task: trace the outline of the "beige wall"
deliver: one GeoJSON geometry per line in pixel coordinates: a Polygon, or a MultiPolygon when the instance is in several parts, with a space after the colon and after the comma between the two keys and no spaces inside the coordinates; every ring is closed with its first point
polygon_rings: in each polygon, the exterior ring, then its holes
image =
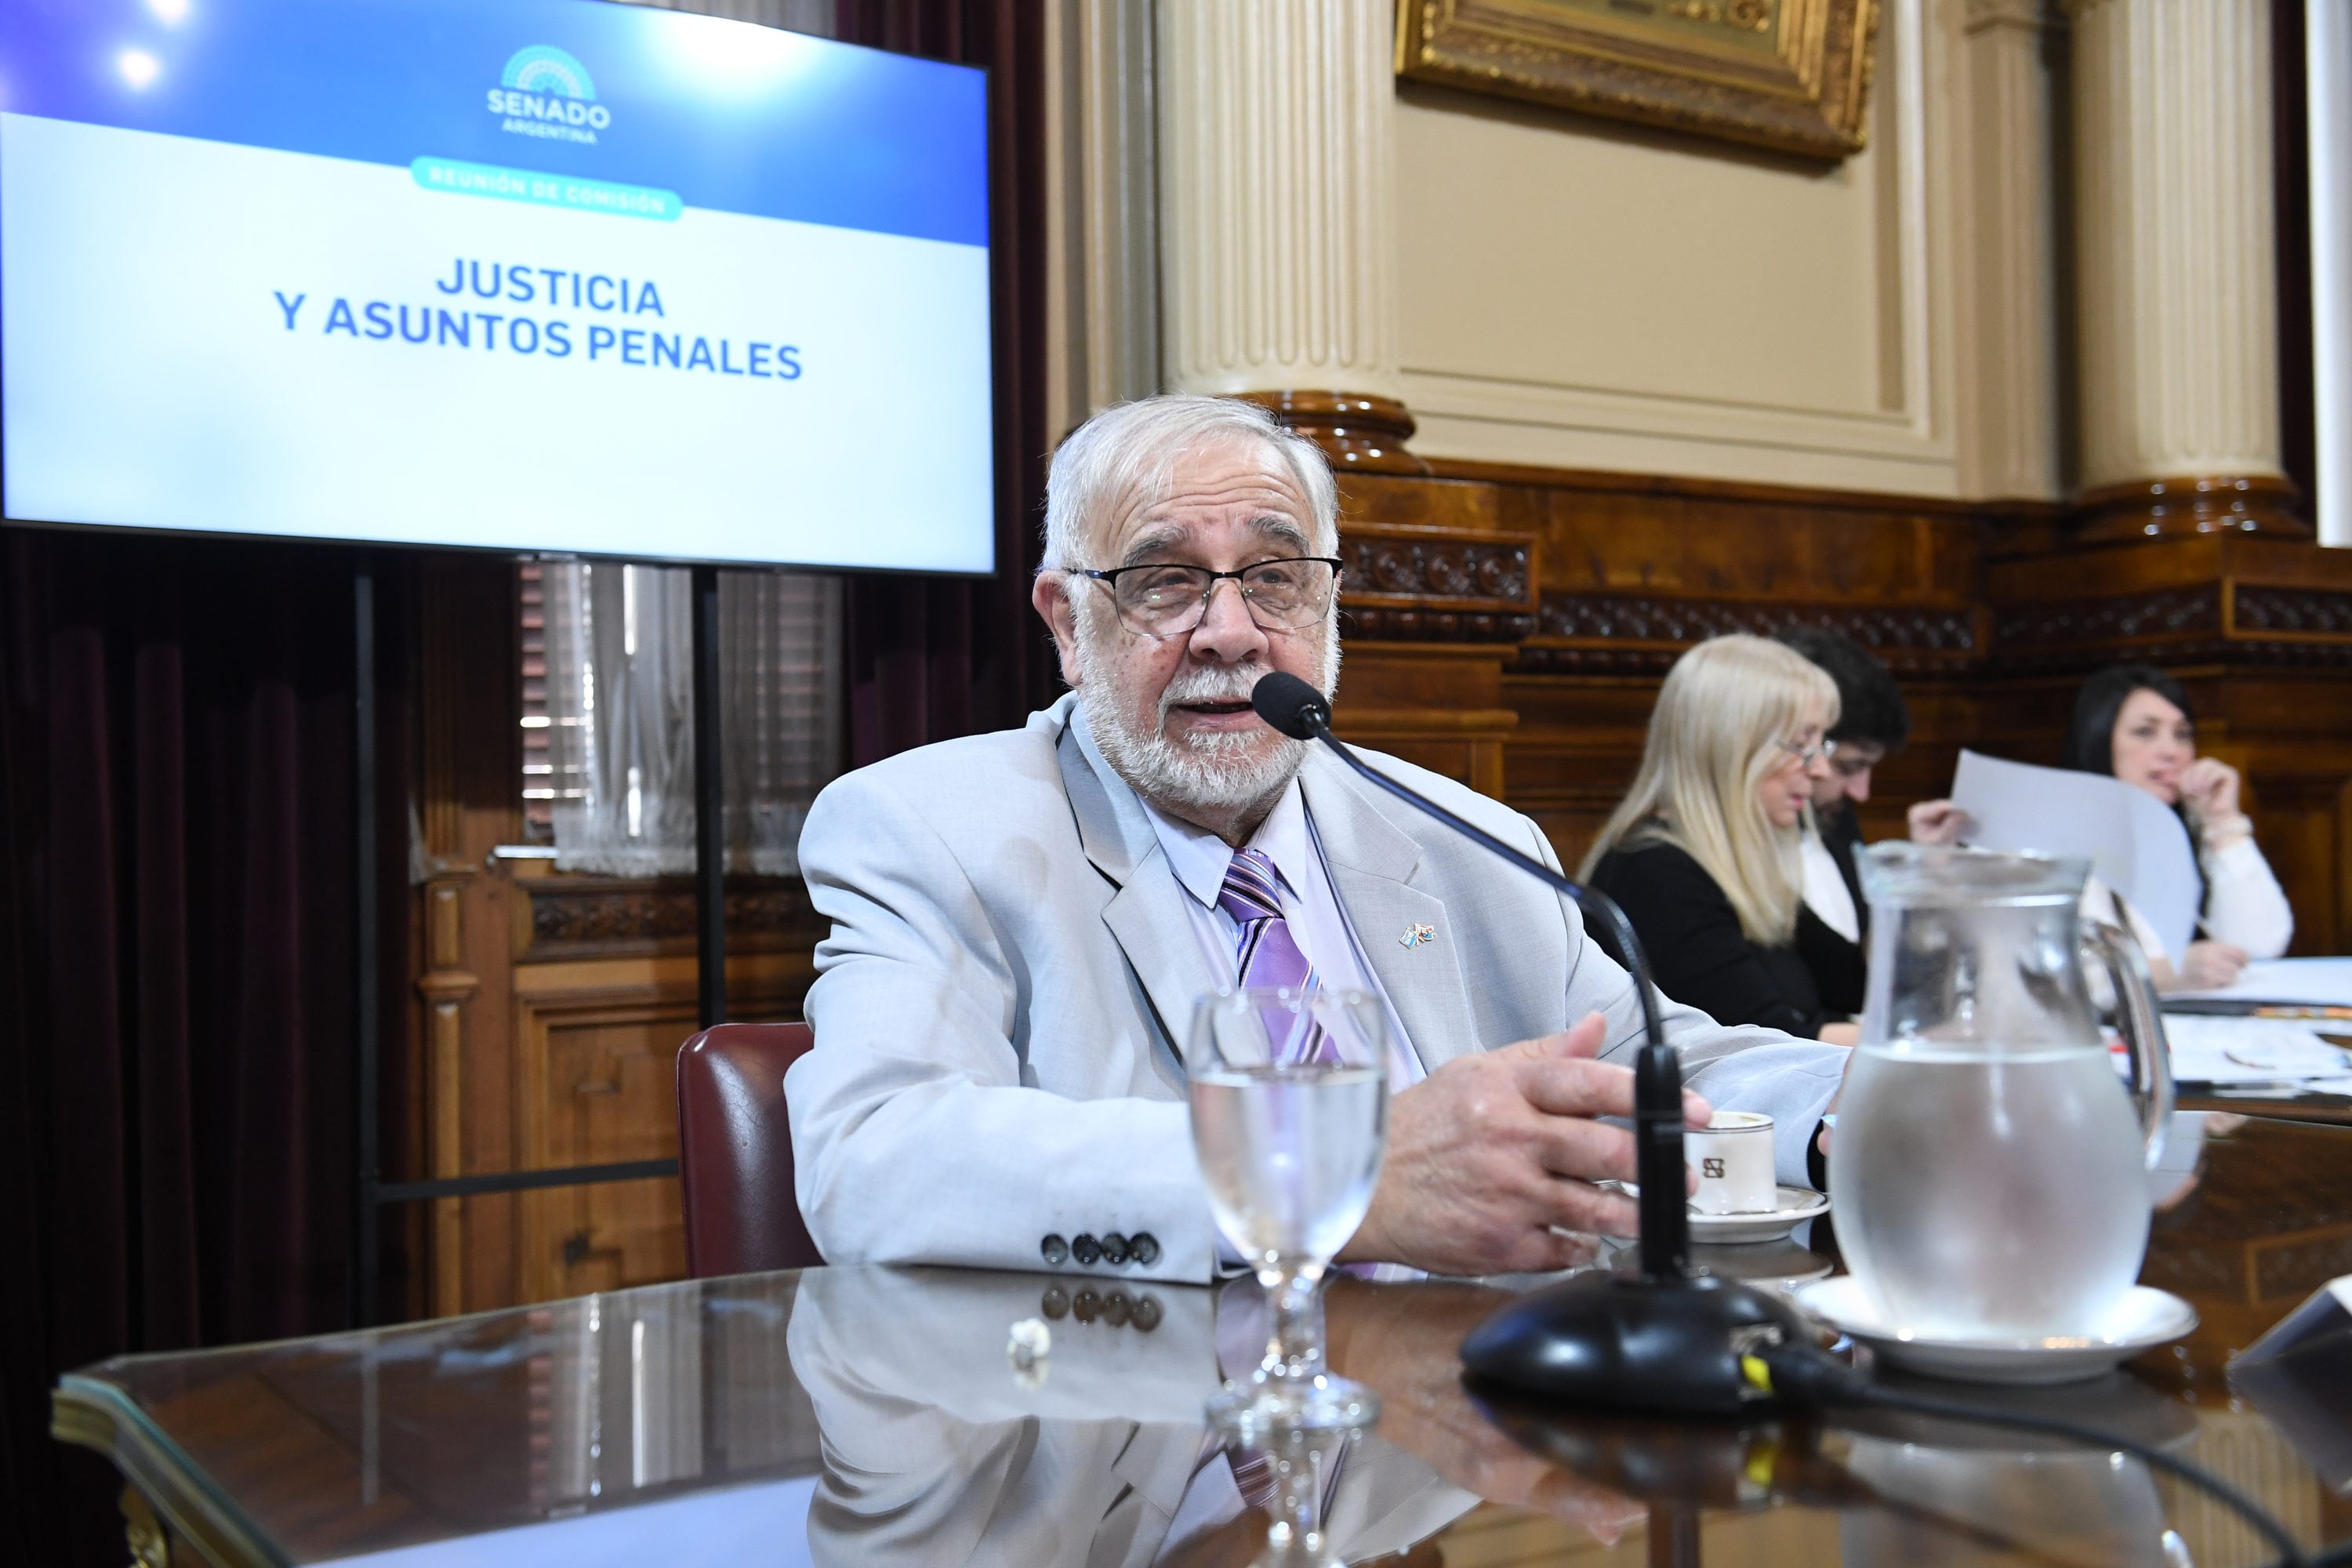
{"type": "Polygon", "coordinates": [[[1951,335],[1955,181],[1943,173],[1953,134],[1946,68],[1959,47],[1956,0],[1884,0],[1867,151],[1832,167],[1406,85],[1399,96],[1397,132],[1401,339],[1405,396],[1422,427],[1413,449],[1434,456],[1946,495],[1968,490],[1951,420],[1958,390],[1951,335]]]}

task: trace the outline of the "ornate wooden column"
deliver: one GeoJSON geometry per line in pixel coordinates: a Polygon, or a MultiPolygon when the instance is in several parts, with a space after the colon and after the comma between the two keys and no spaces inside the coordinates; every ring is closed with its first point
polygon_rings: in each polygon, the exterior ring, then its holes
{"type": "Polygon", "coordinates": [[[1360,471],[1426,472],[1403,446],[1414,425],[1399,395],[1393,246],[1394,117],[1391,0],[1187,0],[1158,7],[1159,190],[1165,375],[1172,389],[1244,396],[1265,405],[1324,446],[1337,466],[1360,471]]]}
{"type": "Polygon", "coordinates": [[[2288,509],[2294,494],[2281,468],[2274,268],[2270,6],[2267,0],[2066,0],[2073,21],[2081,345],[2083,538],[2114,540],[2224,531],[2311,535],[2288,509]]]}

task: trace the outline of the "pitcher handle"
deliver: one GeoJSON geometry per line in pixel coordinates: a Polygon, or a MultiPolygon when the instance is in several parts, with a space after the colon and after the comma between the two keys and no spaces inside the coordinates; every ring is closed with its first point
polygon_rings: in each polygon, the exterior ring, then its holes
{"type": "Polygon", "coordinates": [[[2136,1081],[2140,1085],[2145,1163],[2147,1170],[2155,1170],[2162,1158],[2176,1099],[2169,1053],[2153,982],[2141,948],[2132,934],[2105,921],[2085,921],[2084,938],[2109,973],[2116,999],[2118,1022],[2134,1055],[2136,1081]]]}

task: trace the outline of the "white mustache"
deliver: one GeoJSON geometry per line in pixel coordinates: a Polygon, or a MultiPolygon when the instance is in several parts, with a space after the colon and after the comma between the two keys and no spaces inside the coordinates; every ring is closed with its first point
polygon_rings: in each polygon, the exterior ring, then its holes
{"type": "Polygon", "coordinates": [[[1249,701],[1255,684],[1271,671],[1268,667],[1254,664],[1225,668],[1200,668],[1178,675],[1162,691],[1158,704],[1162,721],[1175,706],[1204,702],[1249,701]]]}

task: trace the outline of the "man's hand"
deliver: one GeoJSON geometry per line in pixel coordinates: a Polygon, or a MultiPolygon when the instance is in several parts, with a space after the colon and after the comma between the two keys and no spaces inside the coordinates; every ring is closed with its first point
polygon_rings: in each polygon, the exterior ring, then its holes
{"type": "MultiPolygon", "coordinates": [[[[1454,1059],[1391,1101],[1386,1157],[1367,1217],[1339,1258],[1344,1261],[1396,1261],[1434,1273],[1458,1275],[1541,1271],[1571,1266],[1590,1250],[1580,1237],[1557,1231],[1635,1235],[1639,1226],[1635,1204],[1591,1184],[1603,1179],[1635,1180],[1635,1143],[1630,1131],[1601,1124],[1593,1117],[1633,1115],[1634,1090],[1631,1069],[1593,1060],[1604,1039],[1605,1021],[1594,1013],[1566,1032],[1454,1059]]],[[[1690,1126],[1706,1126],[1713,1112],[1701,1097],[1685,1090],[1685,1115],[1690,1126]]]]}
{"type": "Polygon", "coordinates": [[[1948,798],[1916,803],[1908,808],[1906,817],[1909,839],[1914,843],[1930,846],[1950,846],[1958,843],[1969,824],[1969,816],[1948,798]]]}

